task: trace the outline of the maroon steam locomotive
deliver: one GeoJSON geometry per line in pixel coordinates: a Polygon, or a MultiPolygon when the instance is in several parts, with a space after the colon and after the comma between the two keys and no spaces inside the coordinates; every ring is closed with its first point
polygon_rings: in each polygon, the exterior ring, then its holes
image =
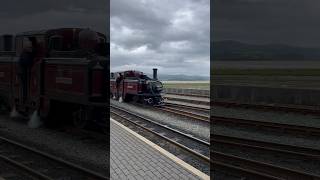
{"type": "Polygon", "coordinates": [[[107,79],[109,69],[109,43],[107,38],[104,34],[87,29],[77,28],[62,28],[56,29],[19,33],[15,36],[11,35],[3,35],[0,39],[0,96],[2,100],[9,104],[13,111],[17,111],[25,116],[29,116],[35,113],[48,122],[59,119],[56,115],[71,116],[67,119],[72,119],[75,126],[80,127],[84,127],[93,122],[105,126],[108,105],[107,79]],[[28,69],[24,75],[20,66],[21,54],[28,48],[35,49],[31,63],[28,69]],[[27,76],[23,81],[20,79],[27,76]]]}
{"type": "Polygon", "coordinates": [[[122,100],[127,102],[131,101],[143,103],[156,106],[164,104],[164,100],[161,94],[163,90],[163,86],[161,82],[157,78],[157,69],[153,69],[153,78],[148,77],[147,75],[142,72],[138,71],[130,70],[128,71],[111,73],[110,78],[110,96],[114,99],[122,100]]]}

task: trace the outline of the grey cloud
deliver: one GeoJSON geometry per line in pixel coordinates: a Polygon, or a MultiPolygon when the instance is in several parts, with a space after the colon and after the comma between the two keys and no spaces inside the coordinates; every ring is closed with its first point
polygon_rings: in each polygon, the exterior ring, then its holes
{"type": "Polygon", "coordinates": [[[130,1],[122,0],[111,0],[111,7],[111,70],[136,69],[149,72],[154,67],[158,67],[161,73],[178,74],[194,74],[209,75],[210,32],[209,17],[210,11],[209,0],[189,0],[179,1],[165,0],[161,1],[153,0],[134,0],[130,1]]]}
{"type": "Polygon", "coordinates": [[[302,46],[311,46],[320,47],[319,38],[320,23],[318,17],[320,17],[320,1],[314,0],[215,0],[213,6],[213,24],[214,40],[222,40],[226,39],[237,40],[252,43],[278,43],[302,46]]]}
{"type": "Polygon", "coordinates": [[[6,26],[1,26],[0,33],[16,33],[31,30],[35,30],[51,28],[68,27],[88,27],[106,34],[109,29],[108,24],[109,4],[107,0],[97,0],[93,1],[81,0],[34,0],[24,1],[12,0],[1,4],[0,9],[0,23],[6,26]]]}

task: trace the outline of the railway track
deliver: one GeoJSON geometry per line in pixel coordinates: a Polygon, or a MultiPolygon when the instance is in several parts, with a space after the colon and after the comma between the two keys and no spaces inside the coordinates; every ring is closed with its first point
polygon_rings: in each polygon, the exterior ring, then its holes
{"type": "MultiPolygon", "coordinates": [[[[206,106],[210,106],[210,99],[208,99],[204,100],[195,98],[195,96],[185,96],[181,97],[177,96],[165,96],[164,94],[164,99],[167,101],[174,101],[188,103],[200,105],[206,106]],[[184,97],[186,98],[183,98],[184,97]]],[[[199,98],[201,98],[200,96],[199,98]]]]}
{"type": "Polygon", "coordinates": [[[304,179],[320,179],[320,175],[306,172],[302,170],[292,169],[282,165],[276,165],[262,162],[245,158],[241,155],[242,156],[229,155],[225,153],[224,149],[238,149],[241,151],[258,151],[257,153],[273,154],[285,160],[287,158],[291,159],[293,157],[297,158],[301,160],[301,162],[307,162],[316,161],[320,160],[320,150],[312,148],[306,147],[283,144],[261,141],[244,138],[233,137],[222,135],[215,134],[211,136],[210,144],[217,144],[220,148],[213,147],[211,154],[213,161],[215,169],[224,173],[229,174],[246,177],[244,179],[298,179],[296,180],[304,179]]]}
{"type": "Polygon", "coordinates": [[[239,125],[252,127],[259,128],[267,128],[271,130],[284,132],[297,134],[308,135],[320,135],[320,128],[313,127],[307,126],[296,125],[280,123],[262,121],[252,120],[242,119],[238,118],[234,118],[218,116],[211,116],[211,121],[216,124],[231,125],[239,125]]]}
{"type": "Polygon", "coordinates": [[[205,107],[207,108],[195,106],[190,105],[186,105],[182,104],[173,103],[169,101],[170,102],[165,102],[165,105],[168,106],[173,107],[177,107],[182,108],[188,110],[193,110],[205,113],[208,113],[209,115],[210,111],[210,106],[205,107]]]}
{"type": "Polygon", "coordinates": [[[209,110],[203,108],[188,106],[184,105],[172,104],[166,104],[166,106],[162,106],[157,108],[166,112],[172,113],[185,117],[198,120],[201,121],[210,122],[210,118],[209,114],[210,114],[209,110]]]}
{"type": "Polygon", "coordinates": [[[194,137],[190,135],[164,125],[142,116],[136,114],[122,108],[110,104],[110,112],[117,117],[116,121],[117,120],[124,124],[133,128],[137,128],[137,127],[143,131],[149,133],[148,138],[152,138],[152,141],[157,141],[160,145],[169,144],[166,149],[168,148],[172,150],[172,146],[175,151],[173,154],[180,156],[184,160],[195,167],[204,172],[208,174],[209,172],[209,167],[210,159],[209,157],[210,153],[209,149],[210,145],[207,141],[194,137]]]}
{"type": "Polygon", "coordinates": [[[277,153],[294,155],[300,157],[306,157],[312,159],[319,159],[320,161],[320,149],[316,149],[307,147],[297,146],[292,145],[275,143],[263,141],[254,140],[245,138],[234,137],[222,135],[215,134],[210,136],[212,137],[210,140],[211,144],[215,144],[224,145],[230,146],[234,148],[241,147],[258,150],[262,150],[265,151],[269,153],[277,153]]]}
{"type": "Polygon", "coordinates": [[[105,180],[109,178],[106,175],[100,174],[89,169],[82,167],[58,157],[43,152],[31,147],[29,147],[18,142],[8,139],[4,137],[0,137],[0,160],[4,161],[12,166],[17,168],[24,172],[34,179],[48,180],[63,179],[72,179],[99,180],[105,180]]]}
{"type": "Polygon", "coordinates": [[[208,95],[195,94],[191,94],[177,93],[167,93],[165,94],[173,95],[184,96],[195,97],[210,98],[210,96],[208,95]]]}
{"type": "Polygon", "coordinates": [[[320,179],[320,176],[313,174],[287,168],[267,163],[257,161],[237,156],[231,155],[224,153],[213,151],[212,150],[211,155],[215,170],[218,171],[223,172],[227,174],[232,174],[236,176],[240,176],[244,179],[250,179],[254,180],[259,179],[287,180],[316,180],[320,179]]]}
{"type": "Polygon", "coordinates": [[[310,106],[303,106],[293,105],[273,104],[257,104],[247,103],[243,103],[232,101],[212,101],[213,105],[215,106],[234,107],[247,108],[264,110],[268,110],[286,112],[292,112],[306,114],[320,115],[320,107],[310,106]]]}

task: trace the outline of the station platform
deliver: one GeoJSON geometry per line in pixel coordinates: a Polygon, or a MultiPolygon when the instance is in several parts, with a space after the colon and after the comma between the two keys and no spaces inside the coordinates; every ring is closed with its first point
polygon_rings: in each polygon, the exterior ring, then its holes
{"type": "Polygon", "coordinates": [[[143,137],[111,118],[110,121],[110,175],[112,180],[122,180],[131,179],[135,180],[146,179],[150,180],[161,179],[176,180],[210,179],[210,177],[186,163],[170,153],[143,137]]]}

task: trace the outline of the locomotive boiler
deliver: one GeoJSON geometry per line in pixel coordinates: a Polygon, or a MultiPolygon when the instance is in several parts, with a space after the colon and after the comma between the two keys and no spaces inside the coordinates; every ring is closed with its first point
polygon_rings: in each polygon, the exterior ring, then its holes
{"type": "Polygon", "coordinates": [[[156,106],[164,105],[164,100],[161,94],[163,90],[163,84],[158,80],[157,75],[157,69],[153,69],[153,78],[148,77],[147,75],[142,72],[133,70],[118,72],[111,73],[110,78],[110,94],[111,98],[116,99],[127,102],[131,101],[136,102],[143,103],[156,106]]]}
{"type": "Polygon", "coordinates": [[[36,114],[48,123],[59,120],[63,116],[67,116],[67,119],[72,119],[73,124],[78,127],[84,127],[92,122],[106,126],[106,112],[108,97],[105,77],[108,76],[109,52],[109,44],[108,39],[104,34],[87,29],[77,28],[61,28],[46,30],[25,32],[15,35],[3,35],[0,39],[0,97],[10,106],[13,111],[17,111],[27,117],[32,114],[36,114]],[[27,67],[21,66],[23,57],[29,57],[30,62],[27,67]]]}

